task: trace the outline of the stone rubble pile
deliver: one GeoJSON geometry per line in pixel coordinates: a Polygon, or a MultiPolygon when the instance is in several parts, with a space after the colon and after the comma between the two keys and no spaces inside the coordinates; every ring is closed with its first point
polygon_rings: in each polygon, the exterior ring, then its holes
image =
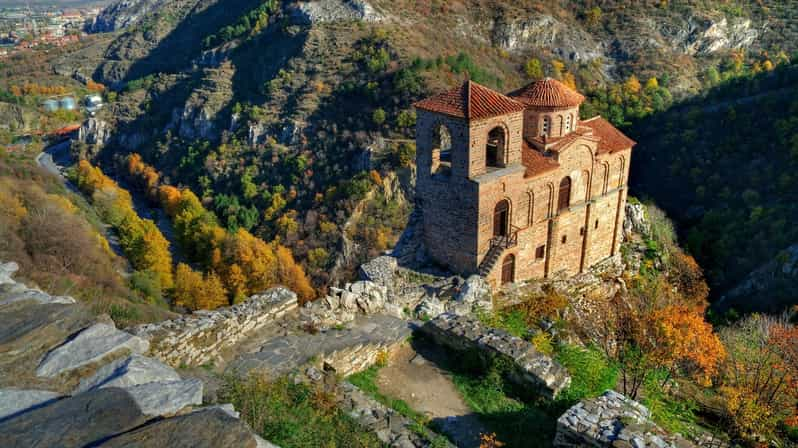
{"type": "Polygon", "coordinates": [[[566,411],[557,421],[557,431],[553,447],[560,448],[593,447],[642,448],[692,448],[696,446],[680,436],[668,434],[651,421],[651,414],[645,406],[614,391],[610,390],[599,397],[578,403],[566,411]]]}
{"type": "Polygon", "coordinates": [[[231,411],[230,406],[199,408],[203,402],[203,383],[197,379],[184,379],[172,368],[155,359],[144,356],[151,346],[147,340],[117,329],[109,319],[93,317],[83,305],[68,297],[53,297],[14,281],[12,277],[18,266],[14,263],[0,264],[0,438],[2,446],[129,447],[161,448],[165,446],[269,448],[273,446],[256,435],[231,411]]]}
{"type": "Polygon", "coordinates": [[[363,280],[348,284],[343,288],[330,288],[330,293],[322,299],[307,303],[300,311],[301,320],[306,328],[325,330],[352,322],[359,315],[383,314],[402,319],[425,318],[433,318],[445,312],[450,312],[460,315],[471,314],[478,309],[490,311],[493,307],[490,288],[483,278],[474,275],[465,280],[456,276],[446,277],[422,274],[399,267],[397,259],[392,256],[380,256],[361,266],[360,273],[363,280]]]}
{"type": "Polygon", "coordinates": [[[360,318],[350,328],[314,333],[298,333],[277,337],[264,343],[257,352],[240,355],[227,369],[230,373],[244,377],[253,371],[266,372],[272,377],[288,374],[296,369],[309,363],[342,376],[347,376],[363,370],[376,363],[380,355],[391,352],[405,342],[412,334],[412,327],[407,321],[389,316],[379,314],[360,318]]]}
{"type": "Polygon", "coordinates": [[[220,359],[222,351],[239,343],[261,328],[285,316],[298,308],[298,301],[295,293],[283,287],[275,287],[261,294],[255,295],[240,304],[212,311],[201,311],[172,320],[153,324],[145,324],[132,329],[133,334],[148,341],[151,345],[151,351],[157,358],[173,366],[199,366],[220,359]]]}
{"type": "Polygon", "coordinates": [[[570,385],[571,379],[566,369],[550,357],[537,351],[531,343],[500,330],[486,327],[478,319],[446,313],[424,324],[422,331],[433,338],[436,343],[461,352],[474,351],[487,358],[496,356],[509,360],[516,368],[507,378],[526,390],[534,391],[546,398],[551,399],[555,398],[559,392],[570,385]]]}

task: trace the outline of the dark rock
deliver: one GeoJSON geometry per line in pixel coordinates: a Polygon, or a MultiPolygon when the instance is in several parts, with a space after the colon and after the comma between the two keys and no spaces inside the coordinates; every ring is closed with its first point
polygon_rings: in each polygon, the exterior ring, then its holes
{"type": "Polygon", "coordinates": [[[212,407],[172,418],[156,422],[106,441],[99,446],[104,447],[125,448],[210,448],[225,447],[256,448],[258,444],[256,437],[244,422],[233,417],[223,410],[217,407],[212,407]]]}
{"type": "Polygon", "coordinates": [[[14,447],[57,447],[61,448],[82,447],[102,441],[112,436],[128,431],[145,423],[147,419],[129,394],[122,389],[114,388],[105,388],[79,395],[71,398],[58,401],[42,408],[36,409],[0,423],[0,440],[3,446],[14,447]]]}

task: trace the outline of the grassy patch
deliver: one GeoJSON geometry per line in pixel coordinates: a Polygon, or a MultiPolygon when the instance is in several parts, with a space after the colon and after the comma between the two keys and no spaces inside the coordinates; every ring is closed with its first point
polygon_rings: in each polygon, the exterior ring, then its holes
{"type": "Polygon", "coordinates": [[[284,448],[315,448],[320,447],[343,448],[379,448],[386,447],[375,435],[360,428],[357,423],[336,407],[334,397],[320,389],[303,384],[295,384],[284,377],[273,382],[256,376],[245,380],[228,378],[221,396],[224,401],[233,403],[244,419],[259,435],[284,448]]]}
{"type": "Polygon", "coordinates": [[[688,398],[677,398],[663,390],[662,382],[666,380],[667,372],[654,372],[647,377],[643,389],[643,396],[640,401],[650,409],[654,421],[668,431],[686,434],[693,434],[697,431],[699,424],[696,413],[698,406],[695,400],[688,398]]]}
{"type": "MultiPolygon", "coordinates": [[[[415,410],[407,403],[403,400],[390,397],[383,394],[379,391],[376,381],[380,369],[384,366],[384,362],[378,362],[378,363],[361,372],[353,374],[347,378],[349,382],[356,386],[362,391],[387,407],[391,408],[408,418],[416,423],[414,430],[416,433],[431,440],[433,448],[440,446],[446,446],[446,439],[441,436],[432,439],[426,429],[430,424],[429,419],[423,414],[415,410]]],[[[436,428],[429,428],[435,431],[436,428]]]]}
{"type": "Polygon", "coordinates": [[[558,400],[567,403],[574,403],[586,398],[595,397],[607,390],[614,388],[617,382],[618,371],[601,352],[593,348],[584,348],[572,345],[559,345],[556,351],[555,359],[567,369],[571,376],[571,385],[559,395],[558,400]]]}

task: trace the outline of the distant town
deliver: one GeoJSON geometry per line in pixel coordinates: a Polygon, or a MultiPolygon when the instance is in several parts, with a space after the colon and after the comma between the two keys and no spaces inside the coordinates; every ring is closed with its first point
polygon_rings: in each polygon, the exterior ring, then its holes
{"type": "Polygon", "coordinates": [[[100,12],[101,6],[66,8],[60,8],[56,6],[24,6],[20,7],[0,7],[0,59],[4,59],[20,52],[29,51],[39,48],[55,47],[62,46],[79,41],[84,35],[84,25],[91,22],[100,12]]]}

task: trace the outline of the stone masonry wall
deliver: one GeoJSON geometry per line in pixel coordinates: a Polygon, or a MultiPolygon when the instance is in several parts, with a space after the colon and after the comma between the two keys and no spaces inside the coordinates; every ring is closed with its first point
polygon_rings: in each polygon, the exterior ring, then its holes
{"type": "Polygon", "coordinates": [[[678,435],[669,434],[655,424],[650,420],[651,414],[645,406],[611,390],[599,397],[578,403],[566,411],[557,421],[557,431],[553,446],[557,448],[607,447],[630,448],[643,448],[647,447],[664,448],[690,448],[696,446],[678,435]]]}
{"type": "Polygon", "coordinates": [[[176,319],[159,323],[142,325],[133,329],[132,333],[150,342],[152,355],[173,366],[198,366],[218,359],[222,350],[233,346],[245,339],[255,331],[298,308],[297,294],[285,288],[279,287],[251,297],[241,304],[213,311],[198,312],[193,315],[180,317],[176,319]]]}
{"type": "Polygon", "coordinates": [[[474,318],[446,313],[428,322],[422,327],[422,331],[432,337],[437,343],[458,351],[477,350],[486,356],[500,356],[512,362],[516,368],[509,379],[520,386],[536,391],[541,395],[549,399],[555,398],[558,393],[569,385],[571,380],[566,369],[548,356],[537,351],[531,343],[500,330],[485,327],[480,321],[474,318]]]}

